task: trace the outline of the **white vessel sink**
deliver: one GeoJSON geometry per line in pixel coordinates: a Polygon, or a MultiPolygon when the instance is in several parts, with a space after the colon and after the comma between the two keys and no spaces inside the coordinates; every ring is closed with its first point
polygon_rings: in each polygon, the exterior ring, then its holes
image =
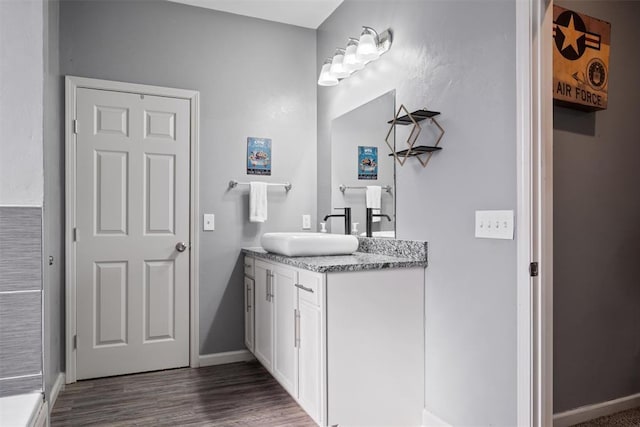
{"type": "Polygon", "coordinates": [[[343,255],[350,254],[356,251],[358,247],[358,241],[355,236],[323,233],[278,232],[263,234],[261,238],[261,245],[266,251],[287,256],[313,256],[336,255],[343,255]]]}

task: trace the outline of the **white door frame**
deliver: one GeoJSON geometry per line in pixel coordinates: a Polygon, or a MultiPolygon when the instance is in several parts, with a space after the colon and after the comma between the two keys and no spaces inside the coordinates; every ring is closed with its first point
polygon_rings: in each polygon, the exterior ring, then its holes
{"type": "Polygon", "coordinates": [[[552,51],[552,20],[553,0],[516,0],[516,61],[517,83],[517,225],[517,395],[517,426],[549,427],[553,425],[553,376],[552,372],[553,356],[553,199],[553,150],[552,51]],[[531,277],[529,270],[530,262],[538,262],[538,277],[531,277]]]}
{"type": "Polygon", "coordinates": [[[66,384],[76,382],[76,351],[73,338],[76,334],[76,247],[73,237],[73,231],[76,224],[76,199],[75,195],[76,179],[76,135],[74,131],[74,121],[76,117],[76,96],[78,88],[86,88],[185,99],[190,102],[190,238],[191,243],[189,268],[190,278],[190,323],[190,367],[195,368],[199,366],[199,206],[199,91],[169,88],[103,80],[71,76],[66,76],[65,83],[65,223],[66,319],[66,354],[65,358],[66,368],[66,384]]]}

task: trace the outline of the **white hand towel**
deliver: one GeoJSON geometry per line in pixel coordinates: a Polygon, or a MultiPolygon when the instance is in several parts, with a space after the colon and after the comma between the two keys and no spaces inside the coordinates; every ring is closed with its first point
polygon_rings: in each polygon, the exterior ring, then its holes
{"type": "Polygon", "coordinates": [[[249,209],[249,218],[250,222],[256,222],[261,223],[267,221],[267,183],[263,182],[250,182],[249,209]]]}
{"type": "MultiPolygon", "coordinates": [[[[373,214],[380,214],[382,189],[381,186],[366,186],[366,208],[373,208],[373,214]]],[[[382,218],[378,217],[373,217],[372,222],[380,222],[382,218]]]]}

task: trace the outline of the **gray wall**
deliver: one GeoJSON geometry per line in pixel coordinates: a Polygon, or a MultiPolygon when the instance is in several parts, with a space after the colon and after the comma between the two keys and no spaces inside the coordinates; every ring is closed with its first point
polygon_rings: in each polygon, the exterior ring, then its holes
{"type": "Polygon", "coordinates": [[[0,205],[33,206],[41,206],[43,195],[42,144],[43,86],[43,1],[3,0],[0,4],[0,111],[0,205]]]}
{"type": "Polygon", "coordinates": [[[257,246],[262,232],[300,229],[302,214],[312,214],[312,221],[316,225],[316,130],[315,31],[162,1],[123,2],[119,1],[63,1],[60,13],[61,74],[199,90],[201,94],[200,135],[200,211],[216,214],[216,232],[201,232],[200,266],[200,326],[201,354],[244,349],[241,246],[257,246]],[[291,181],[294,187],[287,196],[280,188],[269,190],[269,219],[264,225],[248,224],[248,186],[227,191],[229,179],[252,180],[245,173],[247,136],[270,137],[273,141],[273,182],[291,181]]]}
{"type": "Polygon", "coordinates": [[[45,9],[44,28],[45,39],[44,50],[44,145],[43,149],[45,178],[44,185],[43,236],[44,264],[43,268],[44,310],[44,353],[45,393],[48,398],[52,388],[60,373],[65,370],[64,346],[65,311],[64,298],[64,155],[63,115],[64,111],[63,78],[60,74],[59,59],[59,0],[44,0],[45,9]],[[53,264],[49,265],[48,256],[53,256],[53,264]]]}
{"type": "Polygon", "coordinates": [[[640,93],[640,58],[637,44],[640,39],[640,3],[635,1],[590,1],[558,1],[561,6],[610,22],[612,26],[608,110],[589,113],[556,107],[554,113],[554,412],[561,412],[584,405],[606,401],[640,392],[640,290],[637,267],[640,256],[640,141],[637,123],[640,116],[640,106],[637,101],[640,93]]]}
{"type": "MultiPolygon", "coordinates": [[[[358,36],[361,25],[371,26],[381,31],[389,27],[394,31],[394,43],[389,52],[362,71],[334,87],[318,87],[318,165],[330,163],[330,124],[332,119],[392,89],[397,91],[396,105],[405,104],[410,111],[426,106],[443,113],[439,122],[447,130],[442,143],[443,151],[434,155],[426,170],[413,159],[397,169],[397,237],[404,239],[422,239],[429,242],[429,266],[426,271],[426,408],[449,424],[471,426],[511,426],[516,424],[516,242],[474,239],[474,209],[516,209],[515,1],[366,1],[346,0],[319,29],[317,63],[321,63],[337,47],[345,45],[348,36],[358,36]]],[[[319,215],[328,212],[330,205],[330,170],[318,167],[319,215]]],[[[430,144],[427,130],[419,143],[430,144]]]]}

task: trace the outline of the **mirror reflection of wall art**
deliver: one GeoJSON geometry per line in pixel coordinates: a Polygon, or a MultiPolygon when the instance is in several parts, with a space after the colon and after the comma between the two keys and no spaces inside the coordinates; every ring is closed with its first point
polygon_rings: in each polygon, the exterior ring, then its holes
{"type": "Polygon", "coordinates": [[[378,175],[378,147],[358,146],[358,180],[376,180],[378,175]]]}
{"type": "Polygon", "coordinates": [[[264,175],[271,176],[271,159],[272,161],[271,139],[267,138],[261,138],[247,137],[247,175],[264,175]]]}

